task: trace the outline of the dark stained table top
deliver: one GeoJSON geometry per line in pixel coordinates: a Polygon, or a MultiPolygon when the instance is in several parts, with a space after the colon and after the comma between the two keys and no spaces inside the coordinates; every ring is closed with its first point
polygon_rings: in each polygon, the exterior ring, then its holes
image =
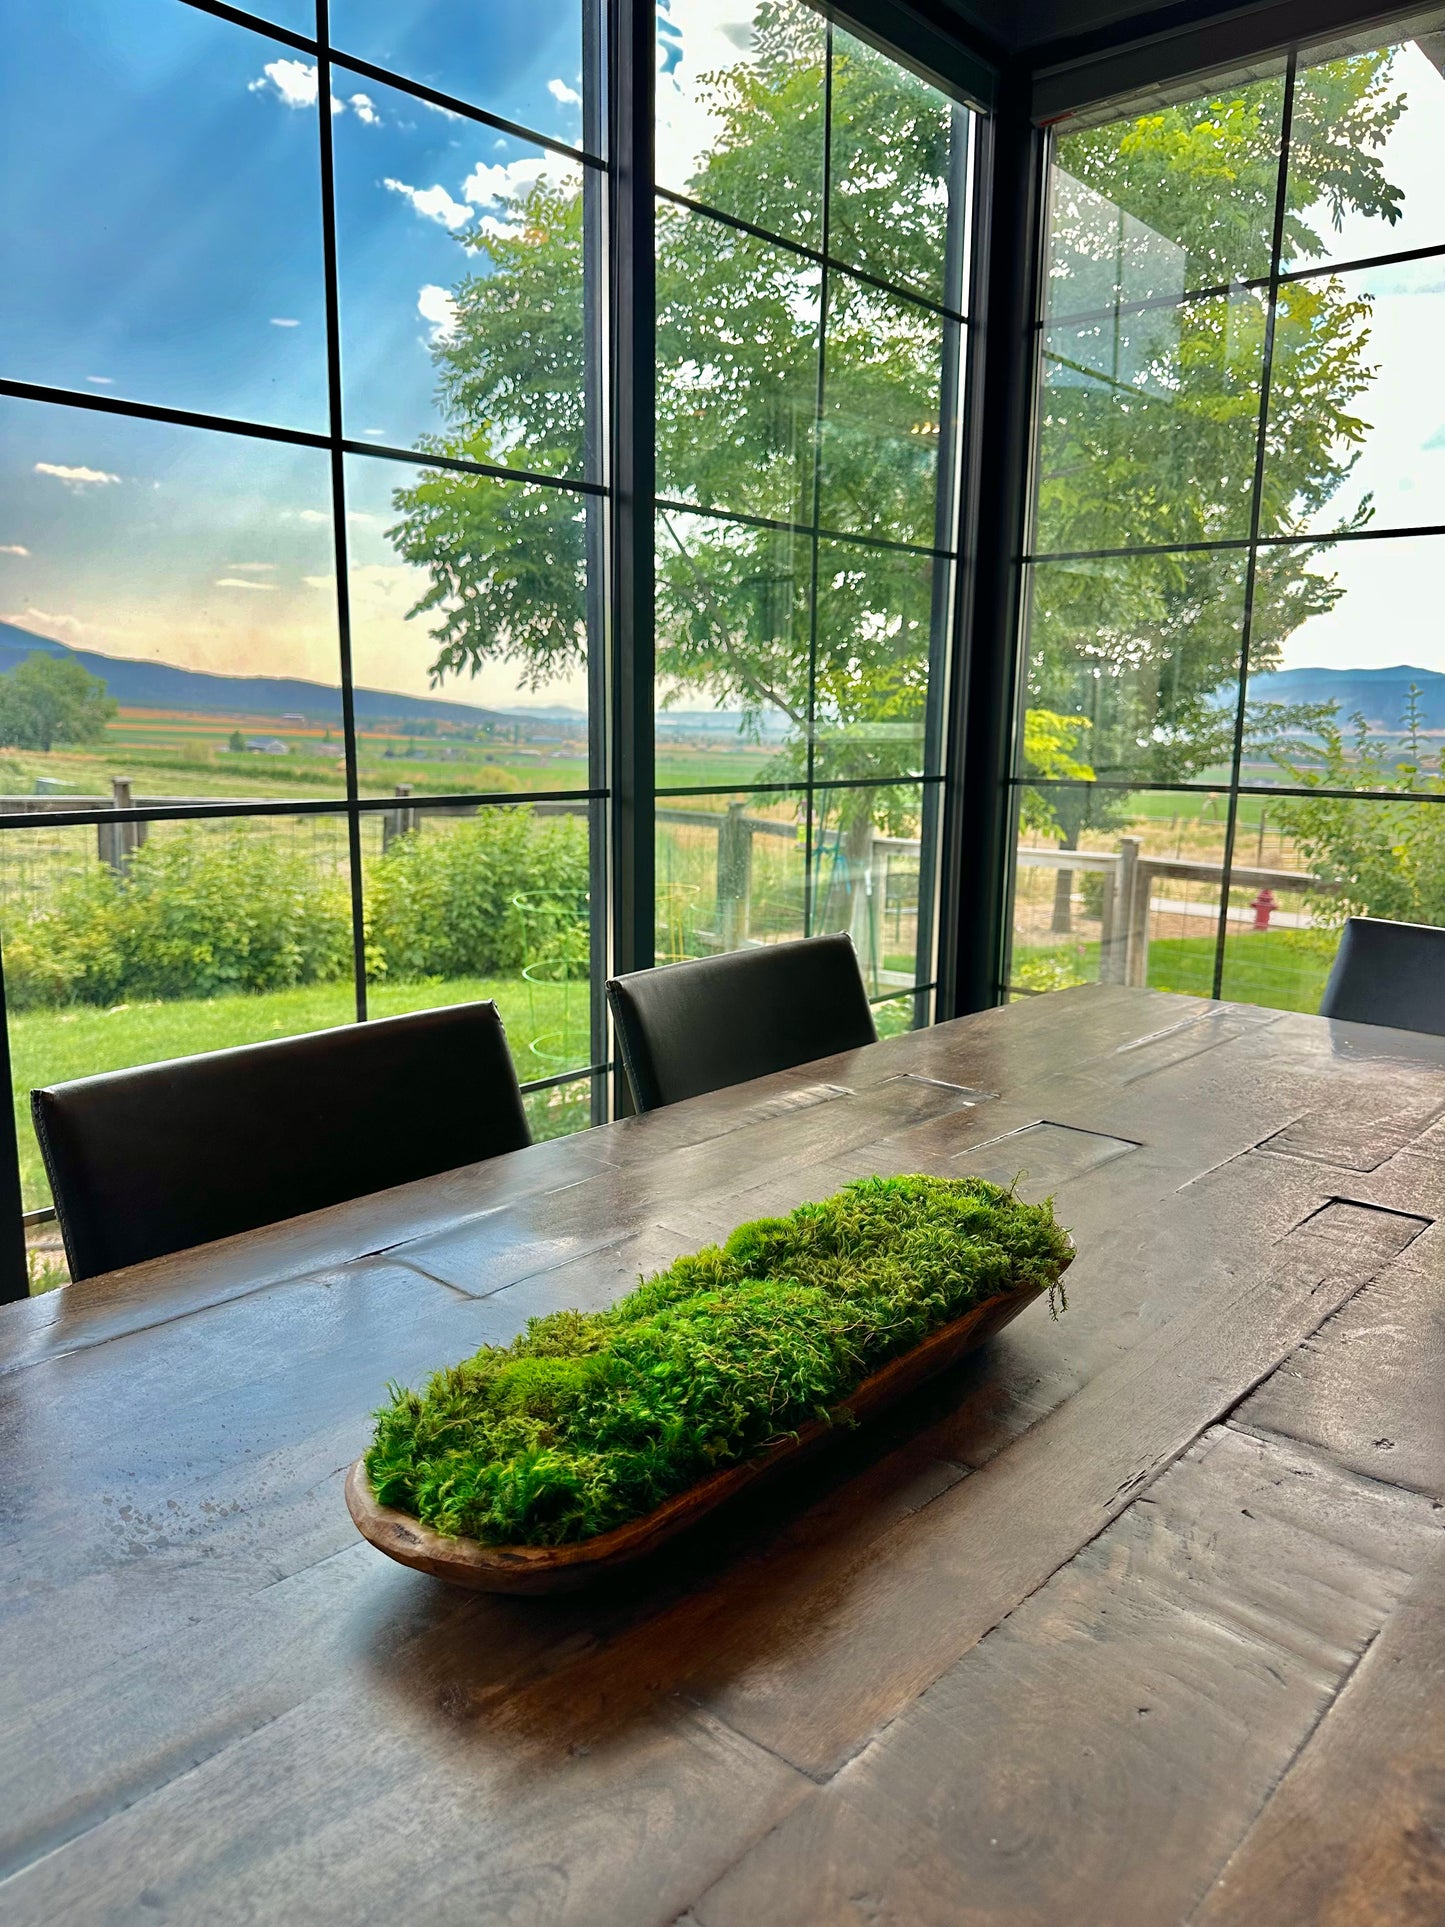
{"type": "Polygon", "coordinates": [[[1440,1927],[1445,1907],[1445,1229],[1445,1041],[1122,988],[1091,988],[1028,1001],[0,1310],[0,1921],[29,1923],[577,1923],[579,1927],[965,1927],[969,1924],[1440,1927]],[[557,1306],[600,1306],[682,1251],[873,1170],[983,1174],[1054,1199],[1080,1250],[1057,1325],[1040,1301],[972,1359],[818,1462],[606,1592],[539,1601],[464,1595],[393,1565],[356,1537],[341,1488],[389,1379],[411,1382],[557,1306]]]}

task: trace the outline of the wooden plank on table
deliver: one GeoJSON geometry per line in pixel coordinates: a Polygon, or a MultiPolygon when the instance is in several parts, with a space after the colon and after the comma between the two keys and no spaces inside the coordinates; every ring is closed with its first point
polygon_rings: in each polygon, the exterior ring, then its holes
{"type": "Polygon", "coordinates": [[[1371,1172],[1397,1154],[1445,1114],[1445,1070],[1396,1064],[1383,1066],[1369,1062],[1351,1067],[1359,1073],[1353,1080],[1333,1079],[1326,1099],[1268,1139],[1259,1148],[1269,1154],[1307,1159],[1346,1171],[1371,1172]]]}
{"type": "MultiPolygon", "coordinates": [[[[1035,1927],[1153,1927],[1182,1918],[1208,1886],[1404,1590],[1441,1541],[1427,1500],[1354,1478],[1291,1450],[1217,1428],[831,1778],[690,1909],[698,1927],[789,1927],[800,1919],[863,1927],[885,1920],[934,1927],[1006,1922],[1035,1927]]],[[[1277,1925],[1269,1908],[1239,1918],[1277,1925]]]]}
{"type": "Polygon", "coordinates": [[[1283,1435],[1318,1448],[1340,1464],[1366,1475],[1418,1490],[1445,1502],[1445,1237],[1437,1230],[1336,1314],[1235,1411],[1233,1422],[1254,1432],[1283,1435]]]}
{"type": "Polygon", "coordinates": [[[724,1612],[688,1615],[685,1652],[665,1653],[665,1628],[648,1627],[652,1665],[739,1730],[811,1773],[828,1773],[1070,1557],[1207,1427],[1216,1421],[1424,1228],[1419,1220],[1330,1204],[1236,1277],[1227,1277],[1093,1378],[1081,1391],[925,1511],[872,1544],[866,1557],[843,1569],[829,1565],[782,1596],[765,1578],[730,1590],[724,1612]]]}
{"type": "Polygon", "coordinates": [[[1191,1927],[1435,1927],[1445,1918],[1445,1549],[1424,1567],[1303,1751],[1191,1920],[1191,1927]]]}

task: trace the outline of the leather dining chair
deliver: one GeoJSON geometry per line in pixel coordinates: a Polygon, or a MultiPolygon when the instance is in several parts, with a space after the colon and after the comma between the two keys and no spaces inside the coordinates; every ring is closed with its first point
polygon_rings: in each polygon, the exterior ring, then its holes
{"type": "Polygon", "coordinates": [[[623,1063],[636,1107],[639,1113],[877,1041],[877,1033],[855,949],[848,935],[834,935],[766,945],[699,960],[690,960],[609,980],[607,987],[623,1063]]]}
{"type": "Polygon", "coordinates": [[[32,1109],[73,1279],[90,1277],[524,1147],[532,1140],[497,1006],[485,1001],[373,1021],[80,1079],[32,1091],[32,1109]]]}
{"type": "Polygon", "coordinates": [[[1324,1017],[1445,1035],[1445,928],[1350,916],[1345,925],[1319,1010],[1324,1017]]]}

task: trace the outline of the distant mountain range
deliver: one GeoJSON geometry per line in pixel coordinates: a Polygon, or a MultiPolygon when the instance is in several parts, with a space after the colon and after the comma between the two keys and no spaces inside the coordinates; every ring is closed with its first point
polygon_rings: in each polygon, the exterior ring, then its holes
{"type": "MultiPolygon", "coordinates": [[[[110,695],[124,707],[275,717],[300,714],[308,721],[337,727],[341,720],[340,690],[300,679],[224,676],[158,663],[119,658],[73,648],[0,621],[0,672],[10,671],[35,651],[72,658],[106,683],[110,695]]],[[[544,725],[550,712],[520,710],[503,712],[450,701],[358,688],[353,694],[357,720],[366,723],[435,721],[480,726],[518,727],[525,736],[529,723],[544,725]]],[[[552,711],[554,718],[570,712],[552,711]]]]}
{"type": "Polygon", "coordinates": [[[1445,731],[1445,673],[1403,665],[1386,668],[1336,669],[1302,667],[1258,675],[1250,678],[1249,693],[1252,699],[1293,703],[1336,703],[1341,723],[1359,713],[1373,730],[1395,734],[1403,727],[1411,685],[1419,691],[1419,712],[1422,729],[1445,731]]]}

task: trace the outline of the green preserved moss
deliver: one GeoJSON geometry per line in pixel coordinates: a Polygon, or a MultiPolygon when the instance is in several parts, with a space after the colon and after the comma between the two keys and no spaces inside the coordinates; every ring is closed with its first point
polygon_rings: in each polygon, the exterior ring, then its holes
{"type": "Polygon", "coordinates": [[[872,1372],[981,1301],[1004,1292],[1054,1288],[1070,1251],[1049,1203],[1033,1206],[981,1178],[866,1178],[786,1216],[744,1223],[723,1243],[679,1259],[602,1313],[563,1311],[532,1320],[524,1335],[435,1374],[423,1394],[392,1387],[392,1402],[380,1412],[365,1467],[376,1498],[442,1532],[493,1544],[553,1545],[581,1540],[639,1517],[721,1468],[750,1457],[812,1418],[825,1418],[872,1372]]]}

